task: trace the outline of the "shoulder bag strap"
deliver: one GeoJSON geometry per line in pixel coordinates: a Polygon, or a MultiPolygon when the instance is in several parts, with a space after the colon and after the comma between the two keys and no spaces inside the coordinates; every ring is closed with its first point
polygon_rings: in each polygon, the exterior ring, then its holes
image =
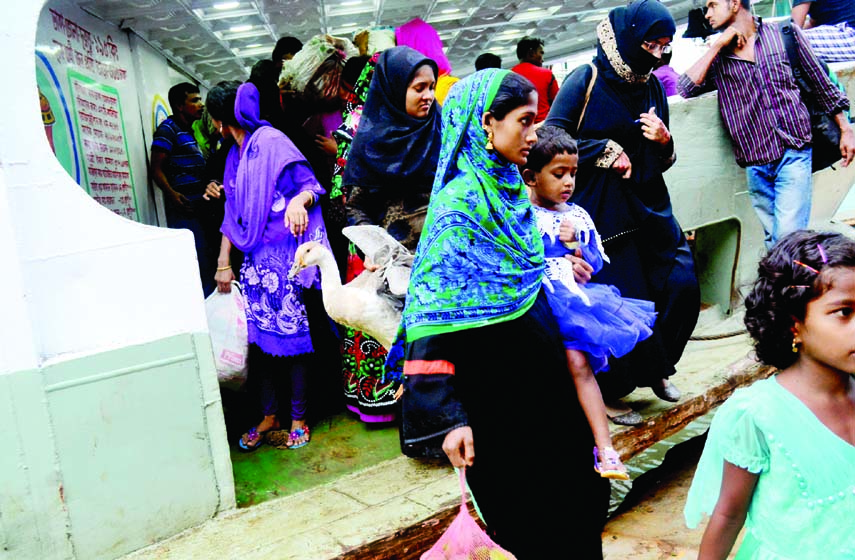
{"type": "Polygon", "coordinates": [[[789,61],[794,79],[801,92],[803,99],[812,93],[812,88],[805,82],[801,61],[798,54],[798,49],[793,29],[793,24],[790,20],[789,22],[782,22],[780,26],[783,42],[788,60],[789,61]]]}
{"type": "Polygon", "coordinates": [[[595,64],[589,63],[592,69],[592,76],[587,89],[583,106],[577,121],[577,125],[576,136],[578,137],[579,132],[585,114],[592,90],[596,81],[598,72],[595,64]]]}

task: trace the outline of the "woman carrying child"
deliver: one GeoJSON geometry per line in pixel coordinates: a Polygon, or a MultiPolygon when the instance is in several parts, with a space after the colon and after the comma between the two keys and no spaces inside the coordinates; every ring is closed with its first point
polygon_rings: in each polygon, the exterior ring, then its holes
{"type": "Polygon", "coordinates": [[[758,360],[778,368],[780,373],[735,392],[716,413],[683,511],[688,526],[695,527],[704,513],[711,515],[700,546],[699,560],[726,559],[744,523],[747,529],[736,558],[746,560],[855,559],[855,377],[855,242],[839,234],[798,231],[785,236],[759,264],[758,278],[746,300],[745,323],[754,342],[758,360]]]}
{"type": "Polygon", "coordinates": [[[544,126],[537,131],[538,142],[532,147],[527,162],[521,169],[523,180],[529,188],[529,197],[534,207],[538,230],[542,236],[546,260],[547,298],[558,323],[579,399],[594,435],[595,443],[595,468],[603,477],[627,479],[628,475],[612,445],[606,411],[594,374],[608,369],[608,358],[626,355],[640,341],[650,337],[656,316],[652,302],[621,297],[619,291],[612,286],[590,283],[583,276],[578,283],[574,278],[574,267],[580,267],[579,258],[588,263],[590,274],[596,274],[608,258],[604,253],[600,237],[591,218],[583,208],[568,201],[573,193],[578,162],[576,143],[568,133],[558,127],[544,126]]]}
{"type": "Polygon", "coordinates": [[[453,85],[443,108],[442,149],[423,234],[418,246],[402,323],[405,341],[402,447],[408,455],[436,455],[444,451],[454,467],[466,467],[467,480],[494,541],[521,560],[572,557],[590,559],[602,558],[601,533],[608,504],[609,484],[591,469],[591,450],[594,442],[570,376],[557,325],[541,287],[544,270],[543,245],[518,167],[524,164],[536,140],[533,123],[537,110],[537,94],[529,80],[511,72],[492,69],[478,72],[453,85]]]}

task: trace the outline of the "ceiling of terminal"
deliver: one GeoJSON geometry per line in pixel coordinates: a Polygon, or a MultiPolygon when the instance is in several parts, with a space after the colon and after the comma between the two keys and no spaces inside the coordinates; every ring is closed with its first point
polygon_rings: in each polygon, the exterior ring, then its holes
{"type": "MultiPolygon", "coordinates": [[[[546,42],[546,61],[554,60],[594,46],[595,26],[613,7],[624,4],[624,0],[79,0],[79,6],[90,13],[123,29],[131,29],[182,69],[208,85],[221,80],[246,77],[250,66],[258,59],[269,57],[276,40],[281,36],[292,35],[304,41],[321,32],[350,38],[359,29],[375,26],[398,26],[415,17],[420,17],[435,27],[440,34],[456,75],[464,75],[474,71],[473,61],[481,52],[492,52],[502,57],[506,67],[516,61],[515,44],[525,35],[541,37],[546,42]]],[[[685,21],[688,10],[701,4],[701,0],[664,0],[678,21],[685,21]]]]}

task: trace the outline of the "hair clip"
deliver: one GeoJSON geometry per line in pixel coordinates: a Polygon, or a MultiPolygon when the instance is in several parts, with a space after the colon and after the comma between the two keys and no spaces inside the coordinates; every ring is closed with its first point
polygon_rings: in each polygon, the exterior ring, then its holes
{"type": "Polygon", "coordinates": [[[818,249],[822,259],[823,264],[828,264],[828,261],[827,256],[824,250],[824,249],[820,243],[817,243],[817,249],[818,249]]]}
{"type": "Polygon", "coordinates": [[[807,269],[818,275],[819,271],[813,267],[797,260],[793,260],[794,263],[807,269]]]}
{"type": "Polygon", "coordinates": [[[787,287],[792,288],[804,288],[808,289],[812,288],[812,286],[806,285],[790,285],[787,287]]]}

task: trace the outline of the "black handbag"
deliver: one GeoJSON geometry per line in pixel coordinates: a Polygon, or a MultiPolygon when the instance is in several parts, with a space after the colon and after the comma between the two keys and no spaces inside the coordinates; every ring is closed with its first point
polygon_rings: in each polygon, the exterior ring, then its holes
{"type": "MultiPolygon", "coordinates": [[[[818,105],[812,86],[806,81],[798,54],[796,41],[791,22],[781,24],[783,40],[794,78],[800,90],[802,102],[806,105],[810,115],[812,156],[812,171],[815,172],[826,168],[838,162],[842,159],[840,148],[841,135],[839,126],[833,116],[822,110],[818,105]]],[[[830,71],[826,63],[820,60],[824,72],[828,75],[830,71]]]]}

